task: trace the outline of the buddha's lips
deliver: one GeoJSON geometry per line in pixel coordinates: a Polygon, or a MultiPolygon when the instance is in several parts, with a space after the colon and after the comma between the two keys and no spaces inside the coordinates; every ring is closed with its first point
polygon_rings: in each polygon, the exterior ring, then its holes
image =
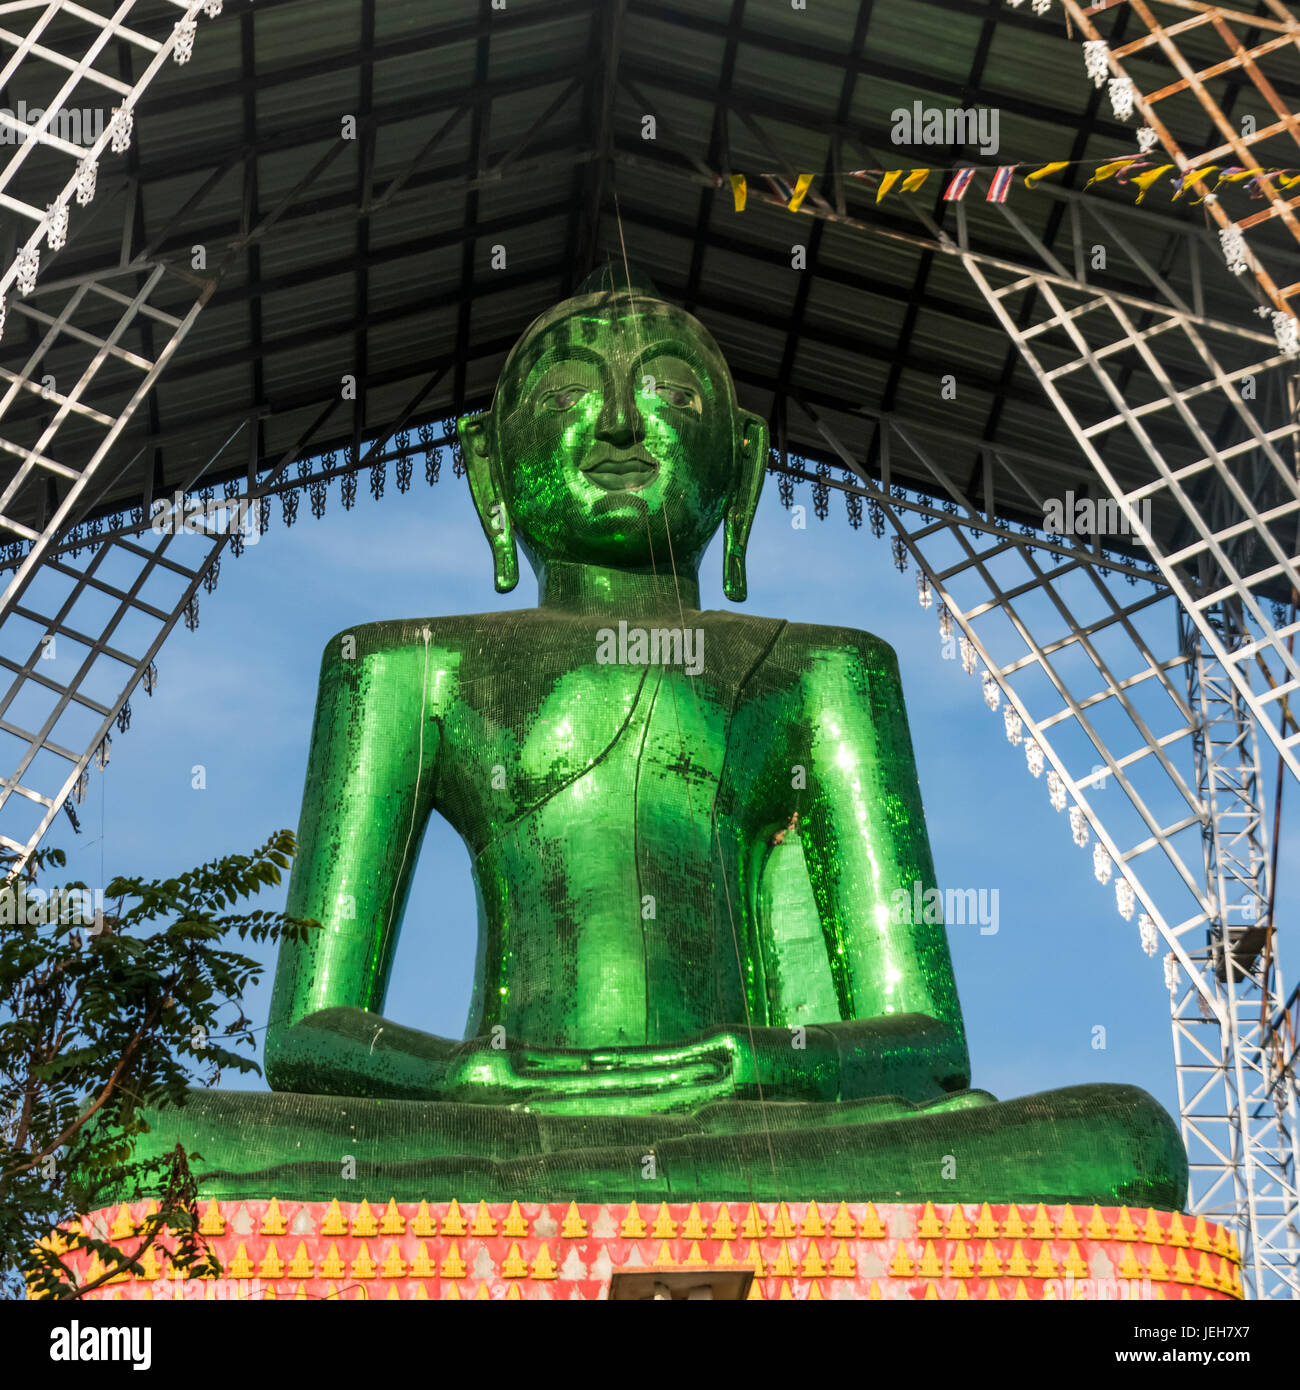
{"type": "Polygon", "coordinates": [[[638,488],[652,481],[658,474],[658,465],[644,457],[634,456],[622,459],[611,456],[607,456],[584,466],[583,472],[586,477],[606,490],[617,490],[638,488]]]}

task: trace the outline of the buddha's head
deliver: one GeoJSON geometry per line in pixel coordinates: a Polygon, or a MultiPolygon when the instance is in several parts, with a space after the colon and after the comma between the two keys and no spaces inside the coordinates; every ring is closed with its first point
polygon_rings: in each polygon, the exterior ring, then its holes
{"type": "Polygon", "coordinates": [[[710,540],[724,522],[724,590],[733,602],[745,599],[744,555],[767,460],[767,427],[759,417],[739,409],[730,372],[712,335],[692,315],[660,299],[647,281],[606,268],[586,281],[577,294],[535,319],[510,352],[499,377],[491,410],[460,421],[460,432],[475,506],[493,548],[497,589],[505,593],[518,583],[516,539],[535,569],[556,560],[643,572],[676,570],[693,575],[710,540]]]}

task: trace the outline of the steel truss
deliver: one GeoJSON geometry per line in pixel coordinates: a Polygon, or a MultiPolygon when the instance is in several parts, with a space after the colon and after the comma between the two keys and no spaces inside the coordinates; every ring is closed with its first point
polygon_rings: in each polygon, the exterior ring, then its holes
{"type": "MultiPolygon", "coordinates": [[[[1200,973],[1196,988],[1180,988],[1174,997],[1174,1038],[1186,1141],[1194,1171],[1201,1176],[1200,1211],[1234,1213],[1254,1234],[1250,1259],[1255,1287],[1269,1297],[1284,1296],[1285,1285],[1295,1286],[1300,1268],[1300,1239],[1295,1222],[1299,1166],[1294,1026],[1280,1002],[1284,990],[1273,952],[1272,882],[1258,743],[1254,722],[1233,684],[1184,613],[1179,613],[1191,701],[1199,717],[1194,736],[1198,789],[1208,809],[1203,831],[1205,874],[1215,912],[1204,947],[1193,957],[1200,973]],[[1199,998],[1213,994],[1219,1009],[1202,1010],[1199,998]]],[[[1245,640],[1230,604],[1210,614],[1226,646],[1245,640]]]]}
{"type": "MultiPolygon", "coordinates": [[[[877,416],[875,446],[884,465],[878,481],[821,425],[825,437],[855,481],[841,483],[826,470],[788,469],[826,494],[833,489],[867,498],[875,531],[892,527],[895,564],[903,571],[915,563],[920,604],[937,609],[944,652],[980,678],[985,702],[1001,714],[1008,743],[1024,750],[1027,774],[1045,780],[1048,803],[1066,818],[1076,844],[1090,850],[1094,878],[1114,886],[1116,911],[1126,922],[1137,918],[1140,945],[1149,956],[1164,942],[1184,1134],[1193,1168],[1192,1211],[1232,1224],[1243,1250],[1245,1278],[1254,1297],[1300,1297],[1300,1195],[1297,1191],[1295,1041],[1285,1053],[1286,1015],[1279,1005],[1280,981],[1257,961],[1233,990],[1216,978],[1214,943],[1225,915],[1217,875],[1208,877],[1203,839],[1226,845],[1216,862],[1227,875],[1238,858],[1259,865],[1240,844],[1239,808],[1226,801],[1223,788],[1239,775],[1217,724],[1208,737],[1189,653],[1170,647],[1173,601],[1167,586],[1130,565],[1101,563],[1085,544],[1075,548],[987,517],[971,499],[945,482],[937,457],[948,436],[877,416]],[[928,469],[935,497],[911,495],[887,479],[903,461],[928,469]],[[1213,749],[1216,802],[1192,775],[1199,745],[1213,749]],[[1280,1046],[1260,1047],[1265,1034],[1280,1046]]],[[[1251,910],[1237,899],[1227,916],[1240,920],[1251,910]]]]}
{"type": "MultiPolygon", "coordinates": [[[[1234,159],[1242,170],[1258,165],[1262,148],[1279,136],[1300,148],[1300,123],[1269,80],[1269,71],[1288,77],[1300,39],[1300,23],[1281,0],[1262,0],[1267,13],[1252,15],[1230,7],[1193,0],[1104,0],[1081,7],[1077,0],[1062,0],[1068,17],[1091,42],[1107,42],[1096,22],[1100,16],[1128,8],[1146,30],[1142,36],[1106,51],[1106,64],[1115,79],[1130,83],[1134,104],[1181,176],[1234,159]],[[1215,80],[1233,72],[1244,73],[1276,119],[1248,133],[1223,108],[1210,89],[1215,80]],[[1156,107],[1193,101],[1210,118],[1221,144],[1189,159],[1156,107]],[[1223,44],[1222,57],[1200,68],[1180,50],[1191,35],[1201,40],[1211,29],[1223,44]],[[1133,74],[1159,59],[1167,63],[1172,81],[1145,91],[1133,74]],[[1164,22],[1155,11],[1174,11],[1164,22]]],[[[1268,206],[1234,223],[1213,194],[1204,200],[1211,217],[1223,232],[1235,227],[1240,233],[1277,221],[1300,243],[1300,224],[1295,213],[1300,196],[1283,197],[1276,186],[1277,177],[1260,174],[1258,181],[1268,206]]],[[[1293,297],[1300,291],[1300,281],[1275,277],[1276,260],[1270,253],[1266,263],[1246,244],[1244,257],[1259,287],[1276,312],[1294,317],[1293,297]]]]}
{"type": "Polygon", "coordinates": [[[69,0],[8,0],[0,6],[0,22],[25,14],[30,24],[23,34],[0,26],[0,45],[13,49],[0,69],[0,90],[20,80],[28,91],[52,91],[35,124],[7,111],[0,111],[0,126],[15,131],[18,143],[0,168],[0,207],[32,224],[28,236],[0,271],[0,325],[7,292],[14,283],[22,294],[28,293],[38,272],[42,246],[56,252],[66,239],[74,202],[84,207],[94,196],[100,158],[106,148],[122,154],[130,143],[135,107],[168,57],[184,64],[192,51],[200,9],[213,18],[222,10],[221,0],[165,0],[181,13],[169,35],[160,42],[126,23],[140,0],[121,0],[109,17],[69,0]],[[17,177],[29,165],[63,166],[61,194],[44,211],[25,202],[10,191],[17,177]],[[57,132],[72,114],[78,117],[76,134],[83,134],[80,116],[93,113],[105,98],[115,101],[111,118],[91,143],[78,143],[57,132]],[[143,71],[130,83],[96,66],[115,56],[119,44],[149,56],[143,71]],[[59,49],[42,41],[58,33],[59,49]]]}
{"type": "MultiPolygon", "coordinates": [[[[996,479],[1033,496],[1029,470],[992,445],[982,448],[981,505],[953,488],[935,461],[945,441],[883,417],[865,460],[856,460],[823,425],[822,435],[895,529],[901,568],[910,554],[947,624],[959,626],[962,663],[972,673],[983,663],[986,700],[1004,708],[1008,739],[1025,747],[1030,768],[1046,765],[1052,805],[1070,811],[1076,843],[1094,842],[1094,874],[1116,884],[1117,910],[1128,919],[1139,905],[1144,949],[1164,940],[1184,1134],[1193,1166],[1193,1209],[1228,1221],[1238,1232],[1253,1296],[1300,1298],[1300,1200],[1296,1188],[1294,1025],[1275,973],[1224,987],[1213,974],[1214,933],[1222,930],[1221,896],[1200,849],[1202,831],[1221,843],[1233,837],[1230,819],[1218,828],[1205,789],[1193,776],[1206,713],[1186,696],[1188,655],[1157,656],[1172,634],[1148,635],[1138,621],[1153,597],[1123,600],[1085,549],[1070,566],[1046,568],[1034,559],[1044,542],[996,525],[996,479]],[[917,507],[890,480],[891,466],[912,476],[919,462],[956,516],[933,504],[917,507]],[[1112,776],[1128,803],[1118,811],[1095,794],[1112,776]],[[1248,1012],[1258,1001],[1271,1046],[1263,1050],[1248,1012]],[[1147,713],[1150,692],[1158,692],[1159,714],[1147,713]]],[[[1193,292],[1190,304],[1172,287],[1174,265],[1150,265],[1132,236],[1132,210],[1055,189],[1069,203],[1068,250],[1058,257],[1004,204],[997,209],[1029,252],[1015,259],[978,242],[961,202],[955,238],[911,203],[933,249],[958,256],[1120,508],[1126,531],[1156,564],[1161,591],[1176,597],[1254,725],[1262,724],[1295,774],[1297,732],[1287,701],[1297,675],[1290,641],[1296,621],[1270,623],[1264,593],[1284,594],[1295,581],[1298,484],[1288,461],[1299,431],[1292,410],[1261,424],[1250,401],[1290,396],[1271,382],[1291,375],[1294,360],[1278,348],[1275,335],[1205,318],[1199,299],[1205,235],[1187,227],[1173,256],[1193,292]],[[1142,520],[1141,504],[1164,490],[1187,517],[1189,536],[1178,548],[1160,546],[1142,520]],[[1104,458],[1108,436],[1123,430],[1135,438],[1153,469],[1123,486],[1104,458]],[[1255,637],[1227,645],[1210,615],[1236,597],[1255,637]],[[1085,421],[1058,381],[1089,378],[1108,408],[1085,421]],[[1155,448],[1145,423],[1158,412],[1182,425],[1184,446],[1155,448]],[[1101,285],[1089,277],[1090,250],[1099,242],[1109,248],[1112,272],[1101,285]],[[1251,689],[1250,670],[1264,674],[1264,694],[1251,689]]],[[[805,201],[805,214],[858,227],[869,235],[901,236],[848,216],[840,180],[831,179],[831,198],[805,201]]],[[[695,181],[722,180],[696,161],[695,181]]],[[[813,487],[834,486],[822,472],[813,487]]],[[[1221,792],[1214,805],[1231,816],[1221,792]]]]}

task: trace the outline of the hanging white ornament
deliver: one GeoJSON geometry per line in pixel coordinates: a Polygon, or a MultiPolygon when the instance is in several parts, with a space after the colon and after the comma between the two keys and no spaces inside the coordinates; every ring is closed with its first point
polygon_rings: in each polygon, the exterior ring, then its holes
{"type": "Polygon", "coordinates": [[[100,770],[104,770],[107,766],[110,760],[112,743],[111,737],[106,736],[96,752],[96,762],[100,770]]]}
{"type": "Polygon", "coordinates": [[[1089,837],[1089,830],[1083,812],[1077,804],[1069,807],[1069,816],[1072,836],[1077,846],[1086,847],[1089,837]]]}
{"type": "Polygon", "coordinates": [[[1060,811],[1066,806],[1066,794],[1063,781],[1054,769],[1049,769],[1047,782],[1050,802],[1055,810],[1060,811]]]}
{"type": "Polygon", "coordinates": [[[1154,924],[1150,916],[1144,913],[1139,916],[1139,935],[1142,949],[1149,958],[1155,954],[1158,942],[1157,932],[1154,924]]]}
{"type": "Polygon", "coordinates": [[[223,0],[205,0],[203,7],[204,15],[210,19],[218,17],[222,13],[223,5],[223,0]]]}
{"type": "Polygon", "coordinates": [[[1126,121],[1134,114],[1135,90],[1131,79],[1125,76],[1111,79],[1108,85],[1108,91],[1114,115],[1119,121],[1126,121]]]}
{"type": "Polygon", "coordinates": [[[976,666],[976,654],[973,644],[963,635],[960,640],[959,647],[962,667],[964,672],[969,675],[974,673],[976,666]]]}
{"type": "Polygon", "coordinates": [[[1033,739],[1027,739],[1025,743],[1026,761],[1028,770],[1034,778],[1040,778],[1044,765],[1044,757],[1042,747],[1033,739]]]}
{"type": "Polygon", "coordinates": [[[1288,312],[1274,311],[1271,316],[1272,325],[1279,348],[1288,355],[1293,355],[1300,351],[1300,325],[1294,315],[1288,312]]]}
{"type": "Polygon", "coordinates": [[[50,251],[59,251],[66,243],[69,221],[69,213],[66,203],[50,204],[47,208],[48,223],[46,240],[50,251]]]}
{"type": "Polygon", "coordinates": [[[906,573],[907,565],[907,552],[906,547],[901,537],[895,536],[891,545],[893,563],[900,573],[906,573]]]}
{"type": "Polygon", "coordinates": [[[945,604],[941,604],[937,614],[940,634],[942,642],[948,642],[952,639],[953,622],[951,612],[945,604]]]}
{"type": "Polygon", "coordinates": [[[1024,0],[1007,0],[1007,3],[1014,8],[1019,8],[1023,1],[1024,0]]]}
{"type": "Polygon", "coordinates": [[[1110,881],[1113,869],[1113,862],[1109,853],[1099,841],[1094,845],[1093,854],[1093,863],[1094,875],[1098,881],[1104,885],[1110,881]]]}
{"type": "Polygon", "coordinates": [[[21,295],[26,296],[34,289],[39,268],[39,249],[30,246],[24,248],[18,253],[15,263],[17,287],[21,295]]]}
{"type": "Polygon", "coordinates": [[[172,53],[174,61],[179,65],[183,65],[189,61],[193,53],[194,41],[197,30],[197,23],[190,17],[177,22],[173,31],[175,40],[172,53]]]}
{"type": "Polygon", "coordinates": [[[1008,741],[1015,747],[1021,743],[1023,724],[1020,714],[1009,704],[1004,708],[1004,727],[1008,741]]]}
{"type": "Polygon", "coordinates": [[[1050,12],[1051,4],[1051,0],[1032,0],[1032,8],[1034,13],[1039,16],[1045,15],[1050,12]]]}
{"type": "Polygon", "coordinates": [[[97,179],[97,162],[87,155],[78,165],[75,176],[75,195],[79,206],[85,206],[91,202],[95,196],[97,179]]]}
{"type": "Polygon", "coordinates": [[[1084,41],[1083,47],[1087,74],[1093,81],[1095,87],[1100,88],[1109,75],[1109,51],[1105,40],[1084,41]]]}
{"type": "Polygon", "coordinates": [[[986,669],[982,675],[982,683],[983,697],[986,704],[991,711],[997,711],[1000,701],[1000,692],[996,682],[991,672],[986,669]]]}
{"type": "Polygon", "coordinates": [[[74,787],[73,795],[77,804],[83,803],[88,790],[89,780],[87,770],[83,768],[74,787]]]}
{"type": "Polygon", "coordinates": [[[0,295],[0,336],[3,335],[7,307],[5,297],[0,295]]]}
{"type": "Polygon", "coordinates": [[[1139,127],[1136,133],[1140,153],[1146,153],[1152,149],[1157,142],[1158,136],[1154,128],[1147,126],[1139,127]]]}
{"type": "Polygon", "coordinates": [[[1220,229],[1219,236],[1222,249],[1228,269],[1236,276],[1247,270],[1247,248],[1240,227],[1234,223],[1227,227],[1220,229]]]}
{"type": "Polygon", "coordinates": [[[918,570],[917,577],[917,584],[918,602],[923,609],[927,609],[933,605],[933,592],[929,579],[923,572],[918,570]]]}
{"type": "Polygon", "coordinates": [[[133,127],[133,113],[124,106],[119,106],[113,111],[109,126],[110,134],[110,147],[114,153],[123,153],[129,148],[133,127]]]}
{"type": "Polygon", "coordinates": [[[1131,882],[1125,877],[1121,876],[1116,879],[1116,902],[1117,910],[1122,918],[1126,921],[1131,920],[1135,909],[1135,893],[1131,882]]]}
{"type": "Polygon", "coordinates": [[[1164,957],[1164,974],[1166,987],[1172,995],[1179,988],[1180,976],[1180,970],[1176,955],[1171,952],[1164,957]]]}
{"type": "Polygon", "coordinates": [[[144,671],[142,677],[142,683],[147,696],[151,697],[158,683],[158,671],[155,663],[151,661],[144,671]]]}

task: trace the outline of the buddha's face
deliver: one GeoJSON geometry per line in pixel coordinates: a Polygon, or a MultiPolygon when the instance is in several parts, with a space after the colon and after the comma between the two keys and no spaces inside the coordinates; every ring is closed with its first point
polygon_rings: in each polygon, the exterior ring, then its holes
{"type": "Polygon", "coordinates": [[[573,312],[542,322],[516,347],[499,383],[494,410],[499,466],[507,507],[526,553],[533,562],[556,559],[620,566],[694,566],[719,524],[735,487],[740,454],[734,392],[724,360],[706,330],[687,313],[652,298],[591,296],[573,302],[573,312]]]}

